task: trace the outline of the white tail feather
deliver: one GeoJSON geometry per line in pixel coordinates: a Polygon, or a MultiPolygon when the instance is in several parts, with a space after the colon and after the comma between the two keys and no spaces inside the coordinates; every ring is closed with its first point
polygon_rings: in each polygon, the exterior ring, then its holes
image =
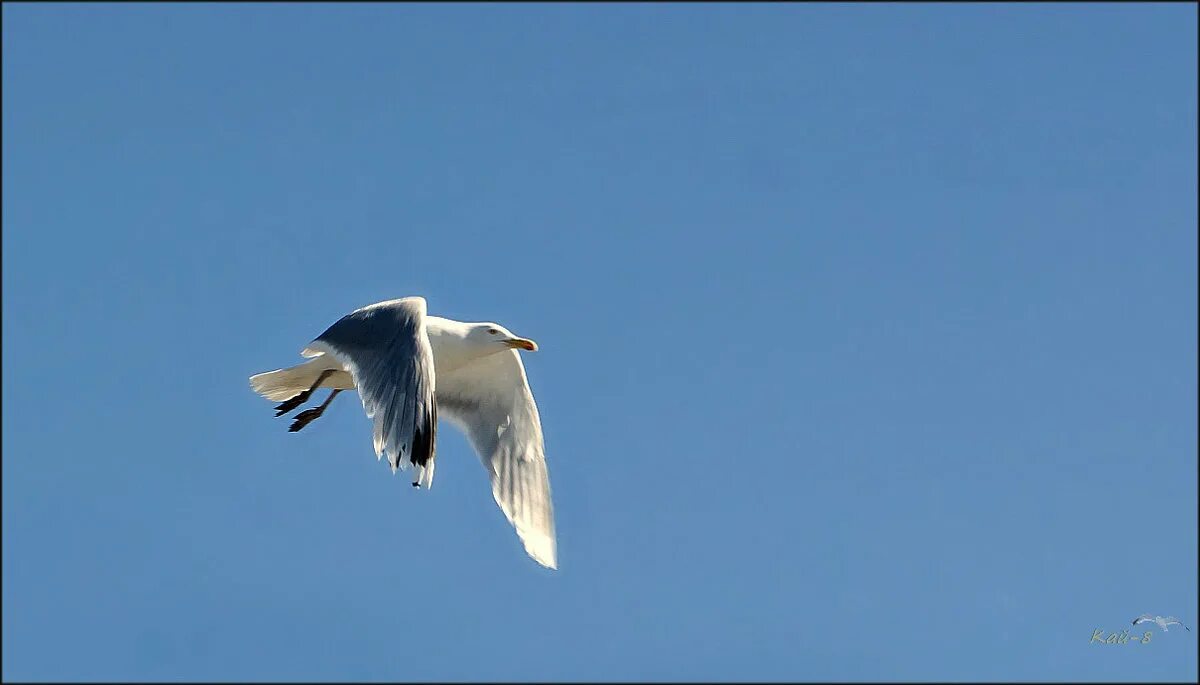
{"type": "Polygon", "coordinates": [[[249,378],[250,386],[255,392],[272,401],[281,401],[289,399],[309,389],[323,371],[330,369],[337,370],[322,382],[321,387],[345,389],[354,388],[352,378],[333,358],[326,355],[320,355],[308,362],[292,367],[256,374],[249,378]]]}

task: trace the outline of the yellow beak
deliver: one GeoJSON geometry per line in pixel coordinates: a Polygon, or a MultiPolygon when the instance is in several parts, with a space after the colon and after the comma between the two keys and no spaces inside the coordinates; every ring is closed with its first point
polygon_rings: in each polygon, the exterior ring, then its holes
{"type": "Polygon", "coordinates": [[[537,351],[538,347],[534,341],[521,338],[513,338],[504,342],[505,344],[512,349],[523,349],[529,351],[537,351]]]}

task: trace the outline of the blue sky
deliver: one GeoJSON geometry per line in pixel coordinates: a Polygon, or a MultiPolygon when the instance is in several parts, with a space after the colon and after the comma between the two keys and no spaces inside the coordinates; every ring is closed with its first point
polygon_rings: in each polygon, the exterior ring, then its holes
{"type": "Polygon", "coordinates": [[[1197,14],[1195,5],[260,5],[3,5],[3,678],[10,679],[698,680],[961,679],[1188,680],[1197,679],[1197,14]],[[300,362],[298,351],[345,312],[369,302],[422,294],[435,315],[499,322],[542,346],[524,358],[543,422],[558,521],[560,571],[530,561],[489,496],[485,473],[459,432],[441,431],[434,489],[419,493],[374,458],[368,421],[352,396],[298,435],[246,386],[248,375],[300,362]],[[1195,631],[1155,632],[1150,645],[1089,645],[1094,630],[1121,631],[1141,612],[1176,614],[1195,631]]]}

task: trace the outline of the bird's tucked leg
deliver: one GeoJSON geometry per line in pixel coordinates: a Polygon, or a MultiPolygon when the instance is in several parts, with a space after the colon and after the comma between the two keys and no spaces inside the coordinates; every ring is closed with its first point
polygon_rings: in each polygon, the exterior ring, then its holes
{"type": "Polygon", "coordinates": [[[326,378],[335,371],[331,369],[327,369],[321,373],[309,389],[280,404],[275,409],[277,418],[295,409],[304,403],[326,378]]]}
{"type": "Polygon", "coordinates": [[[342,390],[338,389],[334,389],[323,403],[317,407],[306,410],[296,415],[293,423],[289,428],[289,432],[297,432],[314,420],[322,415],[326,408],[332,401],[342,390]]]}

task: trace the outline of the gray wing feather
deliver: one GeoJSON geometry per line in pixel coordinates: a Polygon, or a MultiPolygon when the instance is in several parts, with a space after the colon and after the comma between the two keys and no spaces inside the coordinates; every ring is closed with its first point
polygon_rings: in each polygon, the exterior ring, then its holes
{"type": "Polygon", "coordinates": [[[386,453],[391,469],[415,467],[414,484],[430,485],[434,469],[437,417],[434,364],[428,336],[424,325],[426,306],[423,298],[411,297],[369,305],[346,315],[314,340],[305,352],[327,352],[335,356],[352,374],[366,415],[374,421],[373,444],[378,458],[386,453]]]}

